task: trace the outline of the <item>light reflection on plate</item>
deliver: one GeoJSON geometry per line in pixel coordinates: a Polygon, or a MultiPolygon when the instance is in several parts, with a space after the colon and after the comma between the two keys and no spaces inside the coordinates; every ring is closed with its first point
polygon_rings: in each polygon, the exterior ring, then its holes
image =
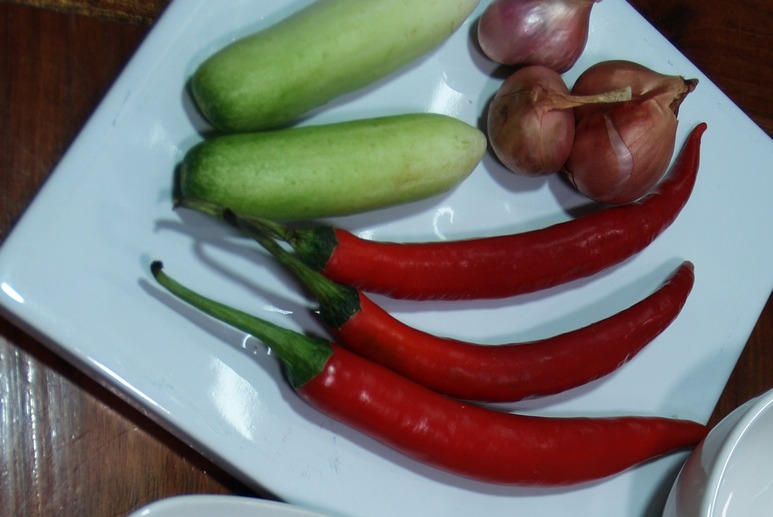
{"type": "Polygon", "coordinates": [[[178,496],[165,499],[152,503],[131,513],[126,517],[281,517],[333,517],[280,502],[233,496],[221,496],[191,495],[189,496],[178,496]]]}

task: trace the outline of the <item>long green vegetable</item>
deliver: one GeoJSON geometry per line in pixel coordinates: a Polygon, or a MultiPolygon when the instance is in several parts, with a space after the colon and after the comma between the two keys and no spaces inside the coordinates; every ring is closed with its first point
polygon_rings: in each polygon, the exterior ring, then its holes
{"type": "Polygon", "coordinates": [[[449,190],[468,176],[480,161],[486,149],[486,137],[480,130],[455,118],[438,114],[420,113],[375,118],[281,130],[225,135],[208,139],[197,145],[186,154],[180,170],[179,185],[181,201],[200,200],[228,207],[237,212],[272,219],[295,220],[349,214],[421,199],[449,190]]]}
{"type": "Polygon", "coordinates": [[[191,91],[201,111],[214,127],[224,131],[243,131],[273,128],[296,120],[300,115],[341,95],[366,86],[422,56],[436,47],[459,28],[478,4],[476,0],[318,0],[301,10],[262,31],[234,42],[213,55],[198,68],[191,80],[191,91]]]}

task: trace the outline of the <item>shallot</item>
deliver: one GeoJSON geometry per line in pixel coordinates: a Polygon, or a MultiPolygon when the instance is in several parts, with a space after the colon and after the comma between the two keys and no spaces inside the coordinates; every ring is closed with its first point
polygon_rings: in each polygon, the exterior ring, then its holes
{"type": "Polygon", "coordinates": [[[598,63],[582,73],[571,90],[573,95],[587,95],[626,85],[632,88],[632,100],[614,105],[585,105],[575,108],[576,127],[573,146],[564,168],[569,179],[580,192],[592,199],[609,204],[623,204],[634,201],[650,191],[665,173],[674,151],[679,107],[687,94],[694,90],[698,81],[694,79],[687,80],[680,76],[661,74],[639,64],[628,61],[616,60],[598,63]]]}
{"type": "Polygon", "coordinates": [[[584,50],[588,37],[590,14],[593,4],[601,0],[494,0],[485,10],[479,21],[478,28],[478,41],[484,54],[492,60],[503,65],[543,65],[561,73],[572,67],[584,50]]]}
{"type": "Polygon", "coordinates": [[[573,107],[589,103],[608,102],[620,102],[631,98],[630,90],[624,87],[619,90],[586,96],[573,96],[559,74],[544,66],[534,65],[521,68],[506,79],[495,95],[489,107],[487,125],[488,136],[492,149],[503,165],[513,172],[528,176],[548,175],[559,171],[567,159],[572,148],[575,130],[573,107]]]}

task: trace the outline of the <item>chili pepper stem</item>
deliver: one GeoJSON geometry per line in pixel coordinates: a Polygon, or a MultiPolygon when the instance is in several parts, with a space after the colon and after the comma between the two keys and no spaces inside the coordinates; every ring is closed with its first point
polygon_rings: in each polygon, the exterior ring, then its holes
{"type": "MultiPolygon", "coordinates": [[[[178,198],[174,200],[175,208],[180,207],[190,209],[218,219],[227,219],[227,215],[234,212],[218,204],[203,200],[190,198],[178,198]]],[[[283,241],[290,241],[293,237],[294,231],[287,226],[277,222],[261,218],[250,217],[249,221],[255,228],[259,228],[261,233],[283,241]]]]}
{"type": "Polygon", "coordinates": [[[320,315],[328,327],[336,328],[340,327],[361,309],[358,291],[353,288],[334,282],[312,268],[283,248],[273,239],[269,237],[270,229],[265,231],[259,221],[245,218],[234,212],[226,209],[223,213],[223,219],[254,239],[285,267],[319,300],[321,308],[320,315]]]}
{"type": "Polygon", "coordinates": [[[193,210],[227,222],[255,240],[270,253],[300,281],[320,302],[322,309],[320,315],[326,324],[333,328],[339,328],[354,314],[360,310],[359,295],[355,289],[332,281],[281,247],[274,239],[285,241],[292,247],[295,234],[294,230],[282,224],[261,218],[244,216],[220,205],[206,201],[188,198],[177,198],[174,206],[193,210]]]}
{"type": "MultiPolygon", "coordinates": [[[[322,226],[304,229],[298,229],[270,220],[242,214],[238,214],[238,220],[242,226],[248,227],[253,234],[258,233],[285,242],[302,257],[302,261],[317,270],[321,270],[337,244],[334,230],[328,226],[322,226]]],[[[234,212],[218,204],[203,200],[183,197],[174,198],[174,208],[180,207],[190,209],[221,220],[231,217],[230,224],[235,225],[233,218],[237,217],[234,212]]]]}
{"type": "Polygon", "coordinates": [[[314,270],[322,270],[338,243],[334,229],[330,226],[322,225],[305,228],[296,228],[273,221],[245,214],[233,212],[229,209],[222,209],[217,216],[225,219],[233,225],[241,229],[254,238],[259,234],[268,237],[285,242],[297,255],[302,263],[314,270]]]}
{"type": "Polygon", "coordinates": [[[149,266],[156,281],[175,296],[212,317],[250,334],[260,340],[273,351],[285,367],[288,380],[293,388],[297,389],[322,372],[327,361],[333,352],[329,342],[323,339],[313,338],[278,326],[200,295],[179,283],[164,273],[162,262],[156,260],[149,266]]]}

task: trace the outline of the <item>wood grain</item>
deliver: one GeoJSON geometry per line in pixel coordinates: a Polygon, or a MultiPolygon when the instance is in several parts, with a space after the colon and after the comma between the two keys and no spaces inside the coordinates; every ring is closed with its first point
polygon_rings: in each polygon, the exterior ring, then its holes
{"type": "MultiPolygon", "coordinates": [[[[184,493],[251,493],[242,485],[74,368],[8,321],[0,317],[0,514],[23,517],[61,515],[104,516],[123,515],[153,500],[184,493]]],[[[0,234],[3,238],[49,174],[147,32],[150,25],[119,23],[107,18],[76,15],[16,5],[0,4],[0,77],[13,79],[0,81],[0,234]]]]}
{"type": "Polygon", "coordinates": [[[46,9],[61,13],[76,14],[108,20],[126,22],[138,25],[147,26],[153,23],[168,4],[170,0],[29,0],[4,0],[12,3],[46,9]]]}
{"type": "Polygon", "coordinates": [[[769,135],[773,135],[773,115],[770,108],[773,97],[773,83],[767,80],[773,72],[773,8],[768,0],[746,0],[730,4],[726,2],[686,0],[633,0],[629,2],[739,106],[769,135]]]}
{"type": "MultiPolygon", "coordinates": [[[[0,316],[0,514],[26,517],[57,515],[90,516],[121,516],[147,503],[167,496],[188,493],[231,493],[270,496],[250,490],[44,347],[32,336],[0,316]]],[[[164,0],[15,0],[0,2],[0,241],[9,231],[168,2],[164,0]]],[[[630,0],[632,4],[697,65],[769,134],[773,136],[773,72],[772,9],[767,0],[745,0],[728,5],[718,0],[630,0]]],[[[773,386],[773,302],[769,300],[711,420],[719,419],[741,403],[773,386]]]]}

